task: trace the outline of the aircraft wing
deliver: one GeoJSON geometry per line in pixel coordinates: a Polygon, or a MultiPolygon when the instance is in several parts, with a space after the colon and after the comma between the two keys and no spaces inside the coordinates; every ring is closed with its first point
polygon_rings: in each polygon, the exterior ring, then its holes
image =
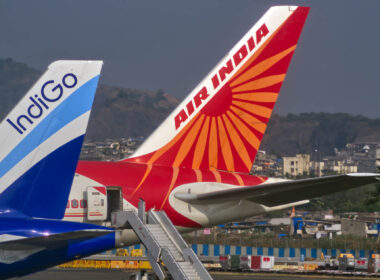
{"type": "Polygon", "coordinates": [[[62,244],[66,244],[69,242],[74,242],[81,241],[101,236],[113,232],[112,230],[77,230],[79,231],[68,232],[57,234],[29,238],[11,235],[8,235],[7,240],[3,242],[0,242],[0,250],[21,250],[32,247],[50,247],[53,245],[58,248],[62,244]]]}
{"type": "Polygon", "coordinates": [[[44,250],[47,248],[52,247],[58,248],[69,245],[67,243],[82,241],[90,239],[104,235],[113,232],[112,230],[78,230],[80,231],[75,231],[43,236],[29,238],[15,235],[5,235],[0,236],[3,241],[0,244],[0,263],[11,264],[22,260],[34,254],[44,250]]]}
{"type": "Polygon", "coordinates": [[[337,175],[322,177],[270,183],[254,186],[229,188],[229,189],[198,194],[179,193],[175,194],[176,198],[189,203],[196,204],[208,204],[224,202],[234,200],[247,200],[270,207],[276,206],[309,199],[357,187],[379,182],[380,178],[380,174],[356,173],[342,175],[337,175]]]}

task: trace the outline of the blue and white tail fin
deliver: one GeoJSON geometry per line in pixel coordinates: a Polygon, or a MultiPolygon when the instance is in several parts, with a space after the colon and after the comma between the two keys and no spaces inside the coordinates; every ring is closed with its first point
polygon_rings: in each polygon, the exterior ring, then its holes
{"type": "Polygon", "coordinates": [[[0,211],[17,212],[33,217],[60,219],[63,217],[87,125],[103,61],[57,61],[49,65],[48,69],[10,113],[0,124],[0,211]]]}

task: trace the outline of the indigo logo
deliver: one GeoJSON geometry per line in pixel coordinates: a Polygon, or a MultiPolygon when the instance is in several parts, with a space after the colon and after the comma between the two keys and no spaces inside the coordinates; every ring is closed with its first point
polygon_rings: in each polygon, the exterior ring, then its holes
{"type": "Polygon", "coordinates": [[[43,114],[49,110],[49,104],[54,103],[60,100],[64,93],[65,89],[69,89],[74,88],[77,84],[77,78],[73,73],[69,73],[63,76],[61,83],[56,84],[54,80],[49,80],[43,84],[40,91],[40,95],[35,94],[29,97],[30,103],[26,110],[26,113],[21,115],[17,117],[15,121],[9,119],[5,120],[20,134],[24,134],[22,133],[28,130],[27,126],[32,126],[34,122],[33,120],[39,119],[43,114]]]}

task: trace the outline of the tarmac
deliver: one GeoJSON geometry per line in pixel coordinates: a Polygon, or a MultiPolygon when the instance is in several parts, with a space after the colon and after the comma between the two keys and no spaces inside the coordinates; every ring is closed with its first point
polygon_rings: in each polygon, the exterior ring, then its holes
{"type": "MultiPolygon", "coordinates": [[[[54,268],[19,278],[12,278],[12,280],[89,280],[105,280],[109,279],[116,280],[128,280],[132,272],[119,270],[98,270],[76,269],[60,269],[54,268]]],[[[218,272],[212,272],[211,275],[215,280],[246,280],[250,279],[261,280],[284,279],[291,280],[308,280],[331,279],[349,280],[374,279],[380,279],[380,278],[375,278],[352,276],[342,276],[320,275],[299,275],[275,273],[240,273],[218,272]]]]}

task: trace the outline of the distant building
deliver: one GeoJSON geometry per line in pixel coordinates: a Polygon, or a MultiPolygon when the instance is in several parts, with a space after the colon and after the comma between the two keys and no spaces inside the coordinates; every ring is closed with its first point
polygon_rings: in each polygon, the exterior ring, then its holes
{"type": "Polygon", "coordinates": [[[326,160],[325,163],[325,170],[324,168],[325,173],[329,172],[330,173],[345,174],[350,173],[354,173],[358,172],[358,166],[354,164],[350,163],[345,162],[347,161],[337,160],[326,160]]]}
{"type": "Polygon", "coordinates": [[[299,175],[309,175],[310,173],[310,155],[308,154],[298,154],[294,157],[283,157],[283,175],[286,176],[291,176],[293,177],[299,175]]]}
{"type": "Polygon", "coordinates": [[[310,164],[310,173],[318,177],[320,177],[324,175],[325,166],[325,162],[323,161],[311,161],[310,164]]]}
{"type": "Polygon", "coordinates": [[[256,156],[251,172],[256,175],[266,176],[273,177],[282,177],[282,168],[281,159],[279,159],[274,155],[267,154],[265,151],[259,150],[256,156]]]}
{"type": "Polygon", "coordinates": [[[316,176],[321,176],[335,174],[341,174],[354,173],[358,172],[358,165],[353,161],[345,154],[339,152],[339,155],[335,156],[331,156],[323,158],[323,160],[315,162],[315,161],[310,162],[310,173],[316,176]]]}
{"type": "Polygon", "coordinates": [[[345,235],[351,235],[356,236],[367,237],[366,227],[366,223],[364,221],[348,219],[344,218],[341,221],[341,226],[342,234],[345,235]]]}
{"type": "Polygon", "coordinates": [[[380,142],[373,142],[367,141],[369,142],[358,142],[346,145],[346,149],[351,155],[352,159],[358,167],[358,172],[375,172],[377,167],[380,162],[378,160],[380,153],[379,148],[380,150],[380,142]]]}
{"type": "Polygon", "coordinates": [[[134,138],[130,137],[129,138],[113,139],[106,139],[102,141],[91,142],[89,141],[85,142],[83,145],[80,158],[82,160],[94,160],[113,161],[122,159],[130,157],[139,146],[144,140],[143,136],[134,138]]]}
{"type": "Polygon", "coordinates": [[[376,168],[379,169],[380,167],[380,147],[377,147],[376,150],[376,168]]]}

